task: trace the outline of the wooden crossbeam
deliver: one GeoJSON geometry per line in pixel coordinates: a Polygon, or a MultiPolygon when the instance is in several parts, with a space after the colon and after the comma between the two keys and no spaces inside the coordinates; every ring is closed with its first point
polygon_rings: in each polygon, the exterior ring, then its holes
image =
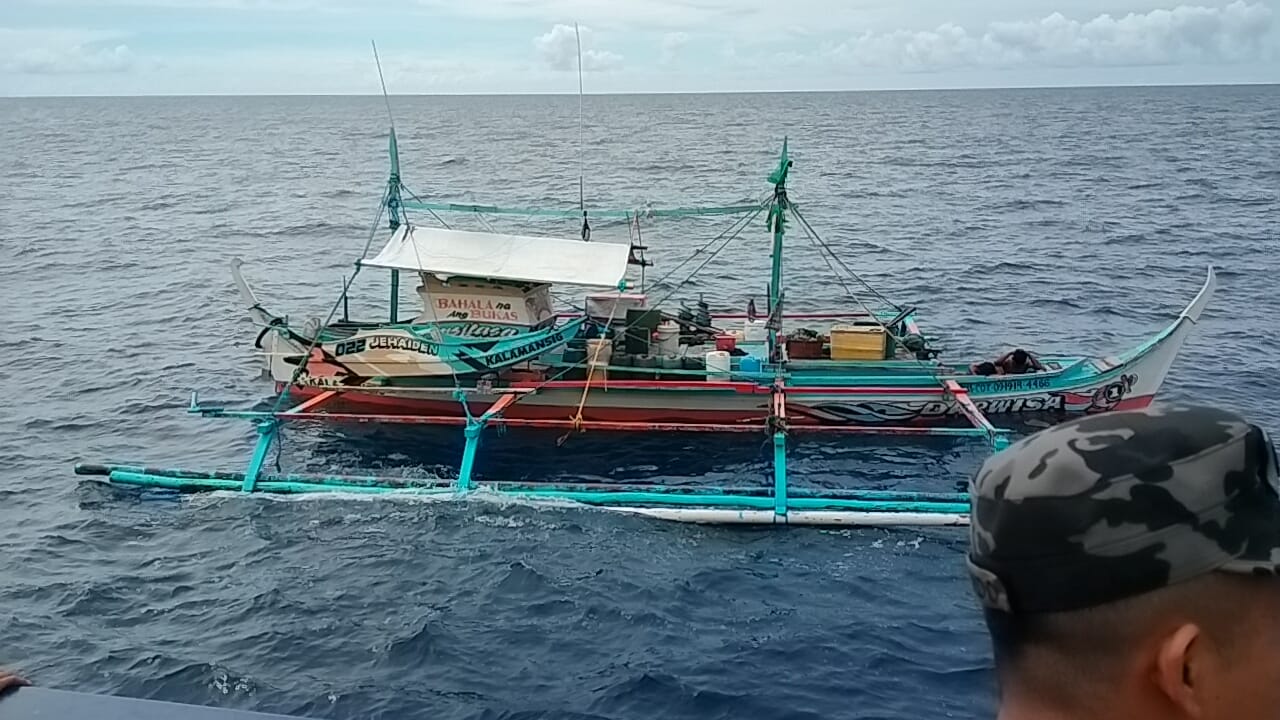
{"type": "Polygon", "coordinates": [[[511,394],[506,394],[501,397],[488,409],[483,414],[480,418],[481,422],[486,422],[496,416],[500,415],[504,410],[515,402],[517,395],[511,394]]]}
{"type": "Polygon", "coordinates": [[[289,415],[308,412],[313,410],[328,401],[337,396],[338,392],[334,390],[330,390],[318,394],[280,414],[289,415]]]}
{"type": "Polygon", "coordinates": [[[998,432],[973,401],[966,389],[953,379],[948,379],[943,381],[944,386],[949,394],[954,398],[959,405],[961,410],[974,426],[985,431],[994,439],[998,432]]]}

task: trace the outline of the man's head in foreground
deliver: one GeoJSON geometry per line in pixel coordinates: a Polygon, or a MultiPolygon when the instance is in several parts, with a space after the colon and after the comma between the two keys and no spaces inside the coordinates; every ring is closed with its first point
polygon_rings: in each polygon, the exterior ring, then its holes
{"type": "Polygon", "coordinates": [[[1001,690],[1001,715],[1008,718],[1086,718],[1249,720],[1280,717],[1280,499],[1275,450],[1262,430],[1234,414],[1205,407],[1155,407],[1143,411],[1113,412],[1070,421],[1030,436],[989,459],[974,479],[969,568],[991,632],[1001,690]]]}

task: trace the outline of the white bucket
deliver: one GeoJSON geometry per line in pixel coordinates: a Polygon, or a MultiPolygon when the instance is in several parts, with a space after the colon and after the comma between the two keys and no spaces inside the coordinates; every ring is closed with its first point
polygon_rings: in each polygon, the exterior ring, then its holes
{"type": "Polygon", "coordinates": [[[713,380],[728,380],[730,377],[731,363],[731,357],[729,352],[723,351],[708,351],[705,358],[708,379],[713,380]]]}
{"type": "Polygon", "coordinates": [[[767,324],[765,320],[754,320],[748,319],[744,321],[743,334],[744,342],[751,343],[762,343],[767,341],[768,335],[767,324]]]}
{"type": "Polygon", "coordinates": [[[601,380],[607,380],[607,368],[611,360],[613,347],[611,339],[588,339],[587,344],[587,357],[589,376],[592,381],[601,380]]]}
{"type": "Polygon", "coordinates": [[[656,346],[652,352],[656,355],[675,355],[679,353],[679,341],[680,329],[678,324],[668,320],[658,325],[654,332],[656,346]]]}

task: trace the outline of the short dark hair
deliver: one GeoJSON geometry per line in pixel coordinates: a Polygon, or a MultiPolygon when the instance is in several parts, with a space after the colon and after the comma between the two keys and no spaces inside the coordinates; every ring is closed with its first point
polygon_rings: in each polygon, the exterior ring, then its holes
{"type": "Polygon", "coordinates": [[[1015,361],[1020,363],[1025,362],[1028,358],[1028,353],[1024,350],[1019,348],[1014,351],[1012,357],[1015,361]]]}

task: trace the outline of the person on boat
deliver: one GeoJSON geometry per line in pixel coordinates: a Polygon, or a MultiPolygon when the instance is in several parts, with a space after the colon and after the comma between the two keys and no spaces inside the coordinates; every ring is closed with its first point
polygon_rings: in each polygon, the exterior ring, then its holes
{"type": "Polygon", "coordinates": [[[1119,411],[1077,419],[1037,433],[988,458],[969,485],[972,510],[967,567],[991,637],[999,692],[999,719],[1259,720],[1280,715],[1280,480],[1275,449],[1263,430],[1236,414],[1209,407],[1156,405],[1143,410],[1119,411]]]}
{"type": "Polygon", "coordinates": [[[1021,348],[1017,348],[998,359],[995,364],[999,370],[998,374],[1023,374],[1031,372],[1042,371],[1046,369],[1032,354],[1021,348]]]}
{"type": "Polygon", "coordinates": [[[28,686],[31,684],[28,680],[17,674],[0,668],[0,695],[14,688],[28,686]]]}
{"type": "Polygon", "coordinates": [[[993,362],[988,361],[984,361],[970,365],[970,374],[975,375],[987,376],[1003,374],[1003,370],[993,362]]]}

